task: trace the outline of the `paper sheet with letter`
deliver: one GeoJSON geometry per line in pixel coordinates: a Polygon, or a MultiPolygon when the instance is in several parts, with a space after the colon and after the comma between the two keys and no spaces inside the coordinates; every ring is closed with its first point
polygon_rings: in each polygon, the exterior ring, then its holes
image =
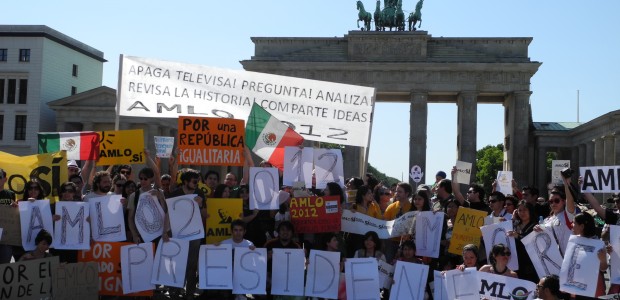
{"type": "Polygon", "coordinates": [[[537,232],[533,231],[521,240],[535,268],[539,278],[554,274],[559,274],[563,259],[560,253],[558,245],[553,235],[551,227],[546,226],[540,226],[544,230],[541,232],[537,232]]]}
{"type": "MultiPolygon", "coordinates": [[[[481,227],[481,231],[483,236],[483,240],[485,244],[485,248],[489,253],[493,246],[501,243],[508,247],[511,252],[510,260],[508,262],[508,268],[514,271],[519,267],[515,241],[514,237],[508,236],[506,233],[513,230],[513,225],[511,221],[504,221],[504,222],[483,226],[481,227]]],[[[488,256],[486,260],[489,260],[488,256]]]]}
{"type": "Polygon", "coordinates": [[[390,300],[409,299],[424,299],[425,288],[428,276],[429,267],[427,265],[410,263],[397,260],[394,273],[394,284],[390,293],[390,300]]]}
{"type": "Polygon", "coordinates": [[[178,239],[189,240],[201,239],[205,237],[204,227],[200,213],[200,210],[198,205],[194,199],[198,195],[194,194],[180,196],[166,199],[166,203],[168,208],[171,229],[173,237],[178,239]]]}
{"type": "Polygon", "coordinates": [[[267,270],[267,250],[264,248],[257,248],[253,250],[243,247],[236,247],[234,252],[233,287],[233,294],[255,294],[266,295],[267,270]]]}
{"type": "Polygon", "coordinates": [[[126,240],[126,236],[124,216],[124,209],[121,203],[121,195],[105,195],[103,196],[89,199],[91,222],[92,239],[96,241],[118,242],[126,240]]]}
{"type": "Polygon", "coordinates": [[[35,250],[36,246],[35,239],[40,230],[44,229],[50,233],[50,235],[54,232],[50,205],[50,201],[46,199],[42,200],[28,201],[18,201],[20,215],[22,246],[27,251],[35,250]]]}
{"type": "Polygon", "coordinates": [[[272,256],[272,265],[271,294],[275,295],[298,296],[303,296],[304,292],[305,254],[303,249],[282,249],[274,248],[272,256]]]}
{"type": "Polygon", "coordinates": [[[316,297],[336,299],[338,296],[338,285],[340,278],[340,253],[338,252],[321,251],[317,250],[311,250],[310,253],[308,271],[306,279],[305,295],[309,297],[316,297]]]}
{"type": "Polygon", "coordinates": [[[213,245],[201,245],[199,255],[199,265],[198,269],[199,273],[199,288],[210,290],[214,289],[223,290],[231,290],[233,287],[232,244],[221,244],[217,246],[213,245]]]}
{"type": "Polygon", "coordinates": [[[168,242],[160,242],[158,245],[153,264],[153,271],[151,277],[151,283],[183,288],[185,284],[185,279],[189,247],[189,241],[172,238],[170,238],[168,242]]]}
{"type": "Polygon", "coordinates": [[[144,280],[145,274],[152,274],[153,268],[153,261],[154,257],[153,250],[153,243],[147,241],[147,243],[127,245],[121,247],[121,264],[122,276],[123,290],[125,294],[156,289],[154,285],[149,280],[144,280]]]}
{"type": "Polygon", "coordinates": [[[372,257],[368,258],[348,258],[345,262],[345,277],[346,283],[347,299],[381,299],[380,294],[380,289],[377,259],[372,257]]]}
{"type": "Polygon", "coordinates": [[[85,250],[90,249],[90,222],[87,221],[89,217],[90,212],[88,203],[83,202],[65,201],[61,201],[55,204],[56,214],[60,216],[60,220],[55,221],[54,231],[53,248],[58,249],[70,249],[85,250]]]}
{"type": "Polygon", "coordinates": [[[560,273],[560,290],[568,293],[590,297],[594,297],[596,292],[600,263],[597,252],[604,247],[604,242],[599,239],[594,239],[571,235],[565,253],[560,273]]]}

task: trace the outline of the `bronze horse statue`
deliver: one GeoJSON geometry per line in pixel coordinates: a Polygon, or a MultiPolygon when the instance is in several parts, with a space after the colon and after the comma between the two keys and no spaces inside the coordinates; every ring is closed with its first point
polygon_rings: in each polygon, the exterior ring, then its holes
{"type": "Polygon", "coordinates": [[[398,31],[404,31],[405,29],[405,17],[404,13],[402,9],[402,0],[398,0],[396,8],[395,19],[395,23],[398,31]]]}
{"type": "Polygon", "coordinates": [[[358,18],[357,23],[358,28],[360,28],[359,23],[359,21],[363,21],[363,26],[361,29],[362,31],[367,30],[365,31],[370,31],[370,25],[372,18],[371,14],[364,9],[364,5],[361,1],[357,1],[358,18]]]}
{"type": "Polygon", "coordinates": [[[375,29],[377,31],[381,31],[381,27],[382,21],[381,22],[382,14],[380,4],[380,0],[377,0],[376,7],[376,9],[374,13],[374,17],[375,29]]]}
{"type": "Polygon", "coordinates": [[[418,29],[419,27],[420,29],[422,22],[421,15],[421,11],[423,4],[423,0],[419,0],[417,4],[416,5],[415,12],[410,13],[409,18],[408,16],[409,31],[416,30],[415,26],[418,21],[419,21],[418,29]]]}

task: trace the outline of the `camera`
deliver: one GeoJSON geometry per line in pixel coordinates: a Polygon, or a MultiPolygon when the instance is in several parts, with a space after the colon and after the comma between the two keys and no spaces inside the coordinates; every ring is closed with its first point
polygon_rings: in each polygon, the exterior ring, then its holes
{"type": "Polygon", "coordinates": [[[569,178],[573,176],[574,170],[570,168],[565,168],[560,171],[562,177],[565,178],[569,178]]]}

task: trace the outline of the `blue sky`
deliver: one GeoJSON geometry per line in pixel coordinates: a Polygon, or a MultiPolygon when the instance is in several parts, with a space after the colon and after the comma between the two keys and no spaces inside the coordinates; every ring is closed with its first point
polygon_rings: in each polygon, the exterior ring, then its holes
{"type": "MultiPolygon", "coordinates": [[[[355,1],[327,0],[297,1],[181,1],[137,0],[125,1],[113,0],[100,2],[59,0],[34,2],[10,1],[2,4],[2,24],[46,25],[104,52],[107,62],[104,66],[104,85],[116,88],[118,77],[118,56],[122,54],[234,69],[242,69],[238,61],[251,58],[254,48],[249,37],[341,37],[351,30],[357,30],[355,1]]],[[[588,121],[610,111],[620,109],[620,96],[615,87],[620,83],[620,34],[619,1],[461,0],[426,0],[422,12],[422,29],[434,37],[534,37],[529,49],[530,60],[544,63],[531,80],[533,121],[577,121],[577,90],[580,90],[580,122],[588,121]]],[[[376,106],[369,160],[375,167],[393,177],[406,179],[409,170],[408,159],[409,104],[380,104],[376,106]]],[[[449,171],[456,158],[456,104],[434,104],[429,106],[427,170],[429,181],[438,170],[449,171]]],[[[478,105],[478,129],[477,148],[503,142],[503,110],[501,105],[478,105]]],[[[403,9],[407,13],[413,10],[417,1],[403,0],[403,9]]],[[[362,0],[368,10],[374,10],[375,1],[362,0]]]]}

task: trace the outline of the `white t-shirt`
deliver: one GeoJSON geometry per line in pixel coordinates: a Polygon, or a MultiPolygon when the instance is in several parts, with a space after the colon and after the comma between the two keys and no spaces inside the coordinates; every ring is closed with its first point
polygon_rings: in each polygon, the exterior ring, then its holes
{"type": "Polygon", "coordinates": [[[496,219],[497,218],[503,217],[507,221],[512,220],[512,214],[507,213],[505,210],[506,209],[502,209],[499,214],[500,215],[496,216],[495,217],[494,212],[491,212],[486,218],[485,216],[484,224],[487,225],[494,224],[496,219]]]}
{"type": "Polygon", "coordinates": [[[232,238],[230,238],[221,242],[221,244],[231,244],[234,248],[239,247],[244,247],[248,248],[249,247],[254,246],[254,245],[251,241],[244,239],[239,243],[234,242],[232,238]]]}
{"type": "Polygon", "coordinates": [[[566,209],[560,213],[549,217],[544,220],[544,226],[551,227],[553,236],[559,244],[560,251],[563,257],[565,253],[569,238],[572,233],[572,229],[568,227],[567,221],[571,223],[573,222],[575,215],[567,212],[566,209]]]}

